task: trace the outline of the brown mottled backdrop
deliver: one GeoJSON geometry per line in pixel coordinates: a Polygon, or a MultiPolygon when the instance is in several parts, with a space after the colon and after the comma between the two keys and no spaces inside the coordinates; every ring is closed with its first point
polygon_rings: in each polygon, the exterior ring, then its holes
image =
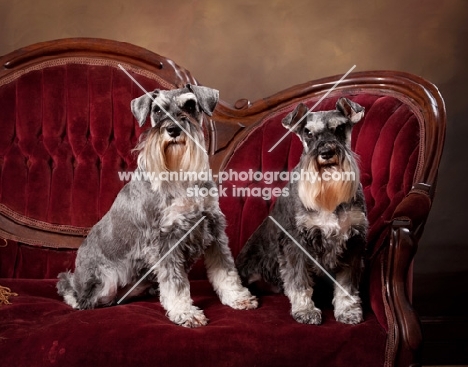
{"type": "Polygon", "coordinates": [[[356,70],[387,69],[407,71],[424,77],[437,85],[445,98],[448,114],[448,132],[436,199],[415,263],[415,304],[426,321],[426,334],[430,340],[435,317],[443,316],[445,320],[458,322],[467,316],[466,303],[468,296],[468,235],[464,234],[468,227],[468,176],[467,172],[468,150],[468,102],[468,76],[468,0],[396,0],[392,1],[372,0],[343,1],[313,0],[230,0],[166,1],[144,0],[133,1],[123,0],[0,0],[0,55],[36,42],[68,37],[97,37],[129,42],[149,49],[172,59],[189,70],[203,84],[219,89],[223,99],[232,103],[242,97],[253,101],[299,83],[326,76],[343,73],[356,63],[356,70]]]}

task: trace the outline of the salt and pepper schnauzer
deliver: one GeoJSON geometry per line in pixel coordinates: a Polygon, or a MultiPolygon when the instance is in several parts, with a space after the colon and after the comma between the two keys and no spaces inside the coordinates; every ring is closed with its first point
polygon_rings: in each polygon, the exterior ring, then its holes
{"type": "MultiPolygon", "coordinates": [[[[359,179],[359,172],[355,157],[350,148],[351,128],[364,116],[364,108],[345,98],[340,98],[336,104],[336,110],[309,113],[305,104],[299,104],[294,111],[286,116],[282,122],[283,126],[297,134],[304,147],[300,161],[294,170],[317,174],[316,179],[290,181],[288,185],[290,197],[278,197],[271,215],[323,268],[336,274],[336,280],[345,291],[335,284],[333,300],[334,314],[337,321],[348,324],[357,324],[363,320],[361,304],[358,288],[362,271],[368,223],[366,217],[365,201],[359,179]],[[344,179],[324,179],[332,177],[344,179]]],[[[271,219],[266,218],[245,245],[236,261],[239,273],[246,284],[262,279],[285,292],[291,303],[291,314],[297,322],[309,324],[320,324],[322,319],[321,310],[317,308],[312,300],[313,286],[313,276],[321,273],[320,269],[271,219]]]]}
{"type": "Polygon", "coordinates": [[[208,321],[202,310],[193,305],[187,274],[193,263],[204,253],[208,277],[223,304],[239,309],[252,309],[257,307],[257,301],[241,283],[228,244],[225,228],[225,219],[219,207],[217,197],[187,197],[187,188],[196,185],[210,189],[215,186],[214,182],[203,180],[184,180],[174,181],[156,180],[157,174],[170,171],[200,173],[208,170],[208,156],[194,141],[204,147],[204,138],[202,126],[203,114],[211,115],[218,101],[218,91],[200,86],[188,85],[184,88],[166,91],[158,90],[133,100],[131,104],[132,111],[141,126],[145,123],[147,116],[151,115],[151,128],[143,134],[137,147],[139,171],[155,174],[144,180],[133,179],[122,188],[109,211],[92,229],[78,250],[75,273],[67,272],[59,274],[58,291],[67,304],[77,309],[88,309],[115,304],[118,299],[132,288],[147,271],[160,262],[150,275],[130,293],[129,298],[143,294],[151,287],[159,285],[160,301],[172,322],[187,327],[196,327],[206,325],[208,321]],[[166,254],[204,215],[204,220],[161,261],[166,254]]]}

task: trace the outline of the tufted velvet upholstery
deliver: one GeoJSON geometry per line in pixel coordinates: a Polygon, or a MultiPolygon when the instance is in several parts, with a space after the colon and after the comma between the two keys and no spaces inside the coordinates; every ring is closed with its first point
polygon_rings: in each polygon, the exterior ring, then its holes
{"type": "MultiPolygon", "coordinates": [[[[84,233],[108,211],[116,195],[125,183],[119,179],[118,172],[132,171],[135,167],[135,157],[131,150],[135,145],[142,130],[134,120],[129,108],[131,99],[143,94],[140,88],[118,67],[117,63],[85,58],[70,58],[57,62],[45,62],[11,76],[0,85],[0,158],[2,165],[0,173],[0,204],[20,216],[24,216],[29,223],[33,222],[39,227],[45,223],[62,226],[73,232],[84,233]]],[[[53,278],[66,268],[73,269],[76,250],[61,250],[33,247],[20,241],[10,241],[9,246],[3,250],[0,262],[0,277],[35,278],[53,278]]],[[[174,88],[174,85],[153,74],[136,70],[132,74],[146,90],[174,88]]]]}
{"type": "MultiPolygon", "coordinates": [[[[7,84],[0,86],[0,156],[2,160],[2,173],[0,190],[0,202],[18,213],[33,219],[56,224],[90,228],[109,208],[123,184],[118,178],[117,172],[134,169],[134,159],[131,152],[141,131],[135,123],[129,108],[131,99],[143,93],[119,68],[107,65],[93,65],[91,60],[70,60],[64,65],[42,65],[36,69],[19,76],[7,84]],[[8,180],[12,176],[15,180],[8,180]]],[[[156,81],[136,74],[140,82],[149,90],[165,87],[156,81]]]]}
{"type": "MultiPolygon", "coordinates": [[[[0,305],[0,359],[7,366],[159,365],[224,366],[416,366],[419,360],[420,335],[416,317],[408,300],[409,270],[416,244],[430,209],[443,142],[445,123],[443,101],[431,84],[414,76],[389,72],[370,72],[351,77],[317,106],[315,110],[333,109],[338,96],[346,96],[365,107],[366,117],[354,127],[351,147],[360,156],[361,179],[367,203],[369,223],[369,258],[361,288],[364,310],[364,322],[355,326],[343,325],[334,320],[331,304],[331,285],[319,281],[313,298],[324,313],[323,326],[299,325],[289,315],[289,301],[284,295],[260,293],[260,308],[252,311],[237,311],[221,304],[207,281],[200,261],[191,272],[191,291],[196,305],[204,309],[210,321],[208,326],[195,330],[182,329],[168,321],[157,298],[140,299],[120,306],[86,311],[74,311],[62,301],[55,291],[57,273],[73,268],[77,248],[88,231],[107,211],[124,182],[119,180],[118,172],[133,170],[136,159],[131,152],[141,132],[129,109],[131,99],[143,93],[118,67],[119,62],[148,90],[173,88],[196,82],[187,71],[167,59],[134,46],[107,41],[74,39],[34,45],[1,58],[4,68],[0,73],[0,285],[9,287],[19,295],[10,298],[11,305],[0,305]]],[[[213,171],[290,171],[298,161],[303,147],[292,133],[271,153],[267,152],[286,131],[280,121],[301,101],[312,107],[337,78],[332,78],[293,87],[266,99],[232,108],[221,101],[205,129],[213,171]]],[[[219,199],[228,223],[227,231],[234,256],[269,212],[274,199],[232,196],[233,187],[265,188],[282,187],[286,182],[237,181],[220,182],[227,195],[219,199]]]]}

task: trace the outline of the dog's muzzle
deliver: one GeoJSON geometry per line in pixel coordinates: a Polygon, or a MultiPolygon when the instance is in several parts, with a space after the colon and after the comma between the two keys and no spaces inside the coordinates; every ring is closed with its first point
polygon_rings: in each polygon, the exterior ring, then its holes
{"type": "Polygon", "coordinates": [[[329,166],[338,164],[338,156],[337,147],[336,143],[330,142],[324,142],[324,143],[320,145],[317,149],[317,162],[322,166],[329,166]]]}
{"type": "Polygon", "coordinates": [[[183,132],[182,127],[174,123],[172,123],[164,127],[164,149],[172,148],[176,148],[176,147],[180,148],[186,144],[186,136],[183,132]]]}
{"type": "Polygon", "coordinates": [[[167,127],[166,130],[168,134],[171,138],[177,138],[180,134],[182,130],[179,126],[175,125],[174,125],[167,127]]]}

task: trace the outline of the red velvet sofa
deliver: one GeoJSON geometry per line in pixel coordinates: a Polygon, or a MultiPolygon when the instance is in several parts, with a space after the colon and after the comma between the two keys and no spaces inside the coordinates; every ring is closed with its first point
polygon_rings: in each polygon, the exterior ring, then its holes
{"type": "MultiPolygon", "coordinates": [[[[325,284],[314,292],[314,299],[323,311],[323,324],[319,326],[298,324],[290,317],[288,299],[283,295],[259,291],[260,308],[250,311],[237,311],[221,304],[207,280],[201,265],[197,264],[191,273],[191,292],[196,305],[202,308],[211,322],[205,328],[187,329],[171,324],[157,298],[144,298],[119,306],[86,311],[74,311],[60,299],[55,288],[57,273],[73,268],[76,250],[88,231],[108,209],[124,182],[119,180],[118,171],[131,171],[135,166],[135,157],[131,152],[141,131],[130,112],[130,101],[143,93],[119,68],[120,63],[148,90],[173,88],[196,82],[189,72],[165,58],[133,45],[97,39],[67,39],[32,45],[0,58],[0,268],[0,283],[4,304],[0,306],[0,357],[2,366],[391,366],[419,366],[422,339],[418,318],[411,305],[411,264],[432,203],[445,132],[445,113],[443,99],[432,84],[416,76],[400,72],[378,71],[351,74],[317,106],[316,110],[333,109],[338,96],[346,96],[365,107],[367,115],[353,130],[352,148],[360,157],[361,178],[366,198],[370,225],[368,258],[361,290],[364,302],[364,322],[354,326],[336,323],[332,312],[330,286],[325,284]]],[[[311,107],[338,80],[338,76],[299,85],[253,103],[241,99],[233,107],[221,101],[206,127],[206,138],[213,171],[290,171],[298,161],[302,147],[292,133],[271,153],[266,152],[285,132],[280,120],[301,101],[311,107]]],[[[229,195],[219,198],[228,223],[227,231],[234,256],[269,212],[273,200],[229,195]]],[[[270,186],[254,181],[222,182],[228,195],[233,187],[279,187],[285,182],[274,182],[270,186]]]]}

